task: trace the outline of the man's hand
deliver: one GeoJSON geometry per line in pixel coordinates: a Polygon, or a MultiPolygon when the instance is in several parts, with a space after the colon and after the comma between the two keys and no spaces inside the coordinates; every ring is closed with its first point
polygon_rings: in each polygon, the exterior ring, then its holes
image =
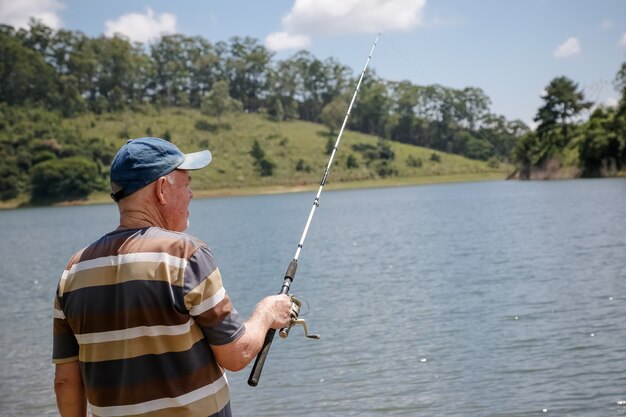
{"type": "Polygon", "coordinates": [[[227,370],[236,371],[243,369],[254,359],[262,347],[267,331],[271,328],[278,329],[289,325],[291,317],[291,300],[286,294],[267,296],[258,303],[250,318],[245,322],[246,330],[244,334],[237,340],[225,345],[212,345],[211,348],[218,363],[227,370]]]}
{"type": "Polygon", "coordinates": [[[266,321],[271,322],[268,328],[278,329],[289,326],[291,318],[291,299],[287,296],[283,294],[266,297],[259,302],[253,314],[257,313],[266,315],[266,321]]]}

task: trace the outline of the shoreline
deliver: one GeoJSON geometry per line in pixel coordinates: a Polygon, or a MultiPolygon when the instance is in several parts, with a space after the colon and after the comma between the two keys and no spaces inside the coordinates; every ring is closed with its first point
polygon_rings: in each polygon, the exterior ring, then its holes
{"type": "MultiPolygon", "coordinates": [[[[324,189],[329,191],[338,190],[382,188],[423,185],[432,185],[437,184],[507,180],[507,174],[503,172],[484,172],[480,173],[442,175],[436,175],[420,177],[398,177],[372,180],[339,182],[333,182],[331,178],[325,185],[324,189]]],[[[319,183],[303,184],[221,188],[193,191],[195,199],[216,198],[261,195],[283,194],[316,191],[319,187],[319,183]]],[[[51,204],[32,204],[25,200],[18,200],[0,203],[0,210],[8,210],[24,208],[80,206],[88,205],[114,204],[109,195],[103,192],[98,192],[83,200],[64,201],[51,204]]]]}

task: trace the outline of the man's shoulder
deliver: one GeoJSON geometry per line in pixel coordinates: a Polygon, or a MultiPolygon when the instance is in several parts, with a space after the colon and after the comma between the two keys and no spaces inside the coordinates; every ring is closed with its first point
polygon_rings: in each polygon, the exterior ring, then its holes
{"type": "Polygon", "coordinates": [[[163,249],[161,251],[170,252],[179,252],[188,258],[200,248],[204,247],[208,248],[208,245],[202,240],[187,233],[168,230],[156,227],[152,227],[147,229],[144,236],[148,242],[152,242],[163,249]]]}
{"type": "Polygon", "coordinates": [[[185,233],[172,231],[156,227],[150,227],[141,229],[119,229],[105,235],[96,241],[74,254],[70,261],[70,265],[74,263],[92,259],[136,253],[165,253],[177,257],[189,259],[199,248],[208,247],[205,242],[191,235],[185,233]]]}
{"type": "Polygon", "coordinates": [[[192,235],[182,232],[173,231],[156,227],[149,227],[146,233],[153,236],[160,237],[172,240],[194,245],[199,247],[202,246],[208,246],[205,242],[198,238],[192,235]]]}

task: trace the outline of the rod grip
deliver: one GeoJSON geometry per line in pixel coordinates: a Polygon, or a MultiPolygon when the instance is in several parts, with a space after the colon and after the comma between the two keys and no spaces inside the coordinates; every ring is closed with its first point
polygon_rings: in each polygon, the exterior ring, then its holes
{"type": "MultiPolygon", "coordinates": [[[[269,329],[265,337],[262,347],[257,356],[249,377],[248,380],[248,385],[252,387],[257,387],[261,374],[275,335],[276,331],[275,329],[269,329]]],[[[297,260],[293,259],[290,263],[285,274],[283,285],[279,294],[284,294],[288,295],[291,283],[295,276],[297,268],[297,260]]]]}
{"type": "Polygon", "coordinates": [[[276,331],[275,329],[270,329],[267,333],[262,347],[260,351],[257,356],[248,380],[248,385],[252,387],[256,387],[257,386],[266,360],[276,331]]]}

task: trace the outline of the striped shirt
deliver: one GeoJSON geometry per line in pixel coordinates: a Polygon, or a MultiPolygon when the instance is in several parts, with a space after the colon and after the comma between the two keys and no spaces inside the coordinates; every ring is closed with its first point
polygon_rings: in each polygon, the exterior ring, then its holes
{"type": "Polygon", "coordinates": [[[60,279],[54,304],[53,363],[62,364],[78,360],[92,413],[95,417],[132,416],[150,417],[173,416],[230,416],[230,397],[226,375],[214,359],[210,346],[227,344],[239,338],[245,331],[244,325],[223,287],[220,273],[210,250],[206,244],[188,235],[152,227],[151,228],[118,230],[108,234],[73,256],[60,279]]]}

